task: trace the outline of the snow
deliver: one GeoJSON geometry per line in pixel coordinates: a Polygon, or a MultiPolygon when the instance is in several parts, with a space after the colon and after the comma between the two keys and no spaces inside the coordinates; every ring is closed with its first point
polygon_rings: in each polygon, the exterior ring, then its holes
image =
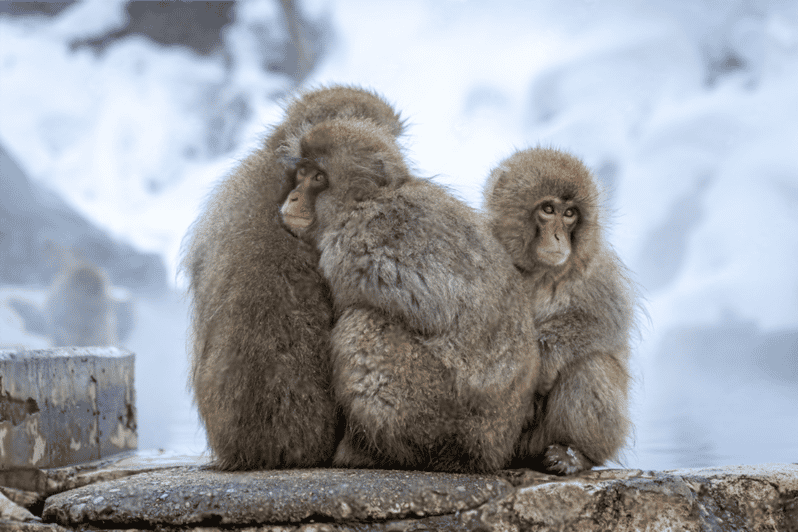
{"type": "MultiPolygon", "coordinates": [[[[639,380],[633,400],[638,423],[637,440],[627,457],[629,463],[659,464],[655,448],[666,447],[662,464],[787,460],[796,450],[798,418],[795,412],[798,348],[793,342],[780,352],[765,352],[764,366],[781,361],[793,380],[777,385],[745,365],[738,374],[751,376],[732,389],[717,378],[719,367],[679,358],[675,369],[661,345],[689,330],[715,331],[736,323],[751,324],[751,342],[770,333],[798,331],[798,104],[798,5],[789,1],[665,1],[642,3],[582,0],[482,3],[459,0],[411,0],[403,3],[314,0],[303,5],[311,17],[330,17],[334,34],[324,58],[305,85],[348,83],[374,88],[395,104],[409,120],[408,153],[418,172],[447,184],[471,206],[481,205],[481,187],[490,170],[516,149],[537,145],[562,147],[582,157],[609,189],[612,243],[643,286],[645,312],[635,362],[639,380]],[[783,428],[758,439],[762,418],[783,428]],[[732,407],[743,410],[738,424],[724,423],[732,407]],[[681,459],[676,443],[686,439],[688,457],[681,459]]],[[[94,222],[146,251],[160,252],[174,275],[178,266],[180,241],[216,182],[247,154],[281,113],[276,97],[288,89],[288,79],[261,71],[253,24],[279,31],[278,13],[269,2],[243,2],[237,23],[224,30],[236,61],[229,72],[218,56],[200,57],[183,48],[163,48],[139,36],[123,40],[99,55],[84,48],[70,53],[68,41],[123,24],[122,3],[97,0],[74,6],[52,21],[0,18],[0,140],[32,178],[56,190],[94,222]],[[232,134],[233,152],[217,151],[208,137],[212,117],[223,116],[238,96],[251,110],[241,130],[232,134]]],[[[703,354],[721,357],[715,335],[703,354]]]]}

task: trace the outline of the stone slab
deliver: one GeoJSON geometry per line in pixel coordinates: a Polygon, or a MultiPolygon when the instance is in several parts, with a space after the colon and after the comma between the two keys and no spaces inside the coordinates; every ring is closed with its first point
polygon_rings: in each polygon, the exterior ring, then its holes
{"type": "Polygon", "coordinates": [[[35,520],[35,516],[26,509],[18,505],[0,493],[0,520],[13,521],[30,521],[35,520]]]}
{"type": "Polygon", "coordinates": [[[137,448],[134,378],[134,354],[114,347],[81,348],[63,347],[43,350],[0,350],[0,470],[54,467],[100,459],[116,453],[137,448]]]}
{"type": "Polygon", "coordinates": [[[13,500],[8,491],[19,491],[21,497],[32,497],[43,501],[45,497],[58,493],[91,484],[121,478],[155,470],[192,465],[206,465],[209,461],[208,457],[189,455],[161,450],[138,450],[115,454],[108,458],[95,461],[49,469],[38,469],[26,468],[22,469],[0,470],[0,491],[13,500]]]}
{"type": "Polygon", "coordinates": [[[479,507],[490,500],[505,496],[513,490],[510,484],[494,476],[468,475],[401,471],[321,469],[242,472],[216,472],[197,467],[180,467],[92,485],[49,497],[44,505],[43,520],[66,526],[98,523],[105,527],[133,523],[140,527],[173,526],[237,526],[310,522],[366,522],[448,515],[479,507]]]}
{"type": "Polygon", "coordinates": [[[462,529],[517,530],[557,530],[582,531],[611,530],[618,532],[679,530],[684,531],[783,531],[798,532],[798,464],[765,464],[753,466],[737,466],[706,469],[686,469],[669,471],[609,470],[591,471],[571,477],[557,478],[534,473],[516,472],[508,476],[524,481],[514,483],[516,490],[506,497],[460,515],[462,529]]]}
{"type": "Polygon", "coordinates": [[[596,470],[569,477],[557,477],[526,470],[502,471],[494,477],[394,471],[344,470],[302,470],[219,473],[196,467],[178,467],[88,486],[48,498],[43,512],[44,522],[77,529],[200,529],[207,532],[235,529],[263,532],[355,532],[480,531],[652,531],[767,531],[798,532],[798,464],[768,464],[666,471],[596,470]]]}

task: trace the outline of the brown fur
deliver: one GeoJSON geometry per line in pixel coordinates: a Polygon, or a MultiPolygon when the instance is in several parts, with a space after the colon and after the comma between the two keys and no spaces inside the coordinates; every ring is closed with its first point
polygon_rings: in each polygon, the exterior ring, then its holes
{"type": "MultiPolygon", "coordinates": [[[[509,258],[477,213],[435,184],[412,176],[393,137],[367,120],[332,120],[313,127],[300,139],[301,157],[297,172],[319,184],[311,196],[316,217],[311,225],[292,228],[317,247],[320,254],[319,270],[330,285],[337,320],[331,335],[334,390],[347,421],[347,430],[332,463],[337,466],[427,469],[442,471],[491,471],[507,466],[527,416],[538,371],[537,335],[517,289],[520,279],[509,258]]],[[[282,213],[295,212],[290,194],[282,213]]]]}
{"type": "Polygon", "coordinates": [[[295,183],[286,170],[286,161],[299,157],[296,137],[314,125],[340,116],[370,119],[375,126],[397,136],[404,129],[398,115],[385,101],[373,93],[353,87],[329,87],[301,94],[288,103],[284,121],[275,127],[263,145],[219,185],[188,236],[183,266],[189,278],[192,301],[192,365],[191,386],[215,458],[214,467],[226,470],[315,466],[329,463],[336,444],[336,408],[332,394],[329,337],[333,316],[328,287],[317,271],[318,255],[314,249],[282,228],[278,210],[295,183]]]}
{"type": "Polygon", "coordinates": [[[534,406],[539,413],[534,424],[526,428],[518,446],[517,461],[519,465],[538,465],[557,473],[571,473],[592,467],[613,458],[624,444],[630,426],[627,403],[629,376],[630,332],[633,328],[634,288],[621,261],[604,239],[599,189],[588,169],[574,156],[552,149],[535,148],[519,152],[504,161],[493,171],[486,185],[485,200],[494,234],[509,252],[517,269],[522,272],[524,289],[528,297],[528,311],[533,315],[540,337],[542,368],[534,406]],[[563,265],[553,266],[540,258],[538,247],[545,244],[538,209],[545,198],[552,198],[559,209],[570,207],[578,209],[578,221],[569,229],[570,255],[563,265]]]}

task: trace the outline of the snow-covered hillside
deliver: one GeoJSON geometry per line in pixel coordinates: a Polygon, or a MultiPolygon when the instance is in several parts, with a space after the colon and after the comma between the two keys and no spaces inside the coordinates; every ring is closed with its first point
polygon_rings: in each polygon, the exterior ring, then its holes
{"type": "MultiPolygon", "coordinates": [[[[442,181],[475,207],[481,204],[481,187],[490,169],[516,149],[539,144],[567,149],[582,157],[609,188],[612,214],[611,240],[643,287],[648,318],[643,317],[636,359],[637,386],[633,399],[638,429],[625,463],[645,467],[794,460],[798,445],[798,163],[798,4],[791,1],[614,1],[470,2],[465,0],[388,2],[314,0],[303,5],[312,18],[330,18],[332,31],[324,58],[305,85],[339,82],[372,87],[386,96],[409,120],[408,152],[419,172],[442,181]]],[[[244,156],[281,112],[274,98],[290,88],[290,79],[263,71],[254,48],[258,31],[279,31],[277,3],[243,2],[223,37],[234,58],[231,68],[220,55],[199,56],[184,48],[164,48],[142,37],[124,38],[98,55],[88,49],[70,50],[69,41],[122,24],[123,8],[118,1],[94,0],[73,6],[54,19],[0,19],[0,141],[34,179],[48,184],[95,222],[146,251],[159,251],[174,274],[182,237],[214,183],[244,156]]]]}

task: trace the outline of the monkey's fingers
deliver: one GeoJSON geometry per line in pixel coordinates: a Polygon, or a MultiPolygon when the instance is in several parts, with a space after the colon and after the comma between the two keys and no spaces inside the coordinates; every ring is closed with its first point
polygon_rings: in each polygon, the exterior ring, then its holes
{"type": "Polygon", "coordinates": [[[547,472],[559,475],[570,475],[592,468],[593,464],[582,452],[570,446],[565,446],[558,444],[552,444],[545,450],[543,464],[547,472]]]}

